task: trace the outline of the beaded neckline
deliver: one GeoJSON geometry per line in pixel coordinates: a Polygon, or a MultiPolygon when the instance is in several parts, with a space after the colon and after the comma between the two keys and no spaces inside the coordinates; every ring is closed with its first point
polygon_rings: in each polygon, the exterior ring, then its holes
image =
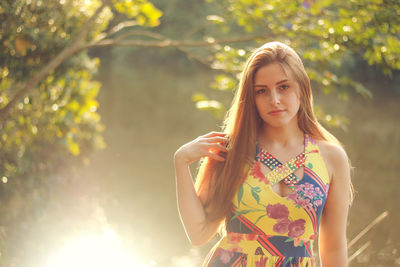
{"type": "Polygon", "coordinates": [[[303,167],[306,161],[307,155],[309,153],[316,152],[314,151],[309,151],[308,146],[310,139],[309,134],[304,134],[304,151],[299,154],[295,157],[291,159],[284,163],[282,163],[278,160],[270,153],[262,150],[257,143],[256,152],[256,156],[255,160],[262,163],[268,167],[271,171],[264,175],[264,181],[269,184],[273,185],[282,181],[290,188],[294,190],[296,185],[301,179],[297,177],[294,173],[299,168],[303,167]]]}

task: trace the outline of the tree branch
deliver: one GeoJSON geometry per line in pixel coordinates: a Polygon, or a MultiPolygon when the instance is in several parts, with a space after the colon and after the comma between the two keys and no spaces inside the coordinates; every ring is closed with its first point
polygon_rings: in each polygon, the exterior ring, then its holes
{"type": "Polygon", "coordinates": [[[120,23],[115,26],[110,30],[106,33],[103,33],[99,35],[96,41],[100,41],[105,39],[116,33],[117,33],[124,29],[129,27],[136,26],[137,24],[136,20],[133,20],[129,21],[125,21],[120,23]]]}
{"type": "Polygon", "coordinates": [[[100,41],[88,43],[84,48],[102,47],[115,46],[123,46],[152,47],[156,47],[160,48],[169,47],[205,47],[214,45],[218,44],[237,43],[251,41],[258,39],[264,39],[271,38],[271,35],[251,35],[249,36],[245,36],[229,38],[215,39],[211,38],[205,41],[181,40],[173,40],[166,38],[164,40],[158,41],[131,40],[124,40],[120,41],[111,39],[107,39],[100,41]]]}
{"type": "Polygon", "coordinates": [[[99,7],[93,15],[83,26],[81,31],[73,42],[62,51],[52,60],[45,66],[20,89],[17,92],[6,106],[0,109],[0,125],[3,124],[7,116],[10,112],[20,100],[49,74],[53,70],[68,58],[72,55],[80,51],[86,47],[82,43],[88,32],[95,21],[105,6],[109,4],[110,0],[108,0],[103,2],[102,6],[99,7]]]}
{"type": "Polygon", "coordinates": [[[202,24],[191,30],[190,30],[183,34],[183,39],[186,39],[191,36],[203,29],[212,24],[212,22],[210,21],[206,21],[206,22],[202,24]]]}
{"type": "Polygon", "coordinates": [[[355,237],[348,243],[348,248],[352,247],[356,242],[370,230],[376,225],[379,223],[389,215],[389,213],[390,212],[386,211],[384,212],[378,216],[368,225],[355,237]]]}
{"type": "MultiPolygon", "coordinates": [[[[71,56],[85,49],[97,47],[122,46],[151,47],[156,47],[160,48],[167,47],[174,47],[183,51],[194,58],[196,57],[182,48],[189,47],[204,47],[213,46],[219,44],[235,43],[251,41],[258,39],[266,39],[271,38],[271,35],[255,35],[227,38],[215,39],[210,37],[208,40],[204,41],[182,40],[172,40],[160,34],[148,31],[139,30],[128,32],[115,39],[102,39],[93,41],[85,44],[83,41],[91,27],[105,6],[109,5],[110,0],[105,0],[102,5],[85,24],[75,40],[62,51],[44,67],[20,89],[17,92],[7,105],[0,110],[0,125],[2,125],[9,113],[22,98],[26,95],[52,71],[71,56]],[[133,35],[140,36],[146,36],[157,40],[122,40],[133,35]]],[[[129,27],[134,25],[132,21],[127,21],[129,22],[119,24],[101,38],[104,38],[104,36],[111,35],[120,31],[124,28],[129,27]]],[[[198,57],[196,59],[201,61],[198,57]]]]}
{"type": "Polygon", "coordinates": [[[190,59],[196,60],[204,65],[210,65],[212,62],[212,58],[211,60],[209,56],[207,57],[202,57],[193,53],[192,53],[183,47],[178,47],[176,48],[186,54],[186,56],[190,59]]]}
{"type": "Polygon", "coordinates": [[[169,39],[165,36],[154,32],[141,30],[133,30],[135,31],[130,31],[123,34],[115,38],[115,41],[119,42],[122,41],[128,37],[133,36],[144,36],[152,38],[156,40],[165,40],[169,39]]]}

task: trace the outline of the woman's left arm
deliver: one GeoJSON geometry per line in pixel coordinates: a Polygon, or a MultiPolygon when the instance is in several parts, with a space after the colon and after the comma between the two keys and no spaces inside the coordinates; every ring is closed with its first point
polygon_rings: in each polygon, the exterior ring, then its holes
{"type": "Polygon", "coordinates": [[[319,252],[321,264],[322,267],[348,267],[348,261],[346,231],[347,222],[350,199],[350,168],[348,158],[345,152],[341,147],[334,145],[326,145],[324,151],[325,157],[325,161],[331,174],[331,181],[327,199],[321,218],[319,240],[319,252]]]}

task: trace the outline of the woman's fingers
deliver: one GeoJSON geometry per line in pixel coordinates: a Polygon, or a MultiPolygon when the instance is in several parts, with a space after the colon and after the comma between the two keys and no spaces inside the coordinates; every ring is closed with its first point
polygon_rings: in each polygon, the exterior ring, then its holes
{"type": "Polygon", "coordinates": [[[226,147],[228,140],[225,133],[219,132],[211,132],[205,135],[200,136],[194,140],[182,146],[176,153],[176,158],[182,161],[182,162],[191,163],[198,160],[202,157],[209,157],[218,161],[224,161],[225,159],[218,153],[223,152],[227,152],[228,150],[226,147]]]}
{"type": "Polygon", "coordinates": [[[218,152],[221,151],[227,152],[228,150],[224,145],[217,143],[212,143],[207,146],[209,151],[212,150],[212,151],[217,150],[218,152]]]}
{"type": "Polygon", "coordinates": [[[205,140],[210,143],[222,143],[224,144],[228,142],[228,139],[226,137],[216,136],[214,137],[206,138],[205,140]]]}
{"type": "Polygon", "coordinates": [[[206,134],[201,137],[208,137],[206,138],[217,136],[225,136],[226,134],[227,133],[219,132],[212,131],[212,132],[206,134]]]}
{"type": "Polygon", "coordinates": [[[210,152],[208,152],[206,156],[218,161],[225,161],[225,158],[217,154],[210,152]]]}
{"type": "Polygon", "coordinates": [[[212,143],[207,146],[207,151],[204,155],[218,161],[225,161],[225,158],[221,155],[218,153],[223,152],[227,152],[228,150],[225,146],[218,143],[212,143]]]}

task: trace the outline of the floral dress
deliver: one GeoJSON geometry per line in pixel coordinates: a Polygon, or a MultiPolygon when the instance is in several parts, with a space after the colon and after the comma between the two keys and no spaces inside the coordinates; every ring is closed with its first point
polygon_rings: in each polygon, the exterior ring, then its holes
{"type": "Polygon", "coordinates": [[[281,163],[269,153],[264,151],[257,146],[255,161],[252,165],[244,182],[240,187],[233,200],[232,214],[226,225],[226,234],[212,249],[204,261],[203,266],[212,267],[233,266],[250,267],[279,266],[306,266],[310,267],[315,266],[313,254],[313,240],[317,237],[320,219],[327,197],[330,181],[327,169],[321,156],[318,145],[307,133],[304,139],[304,152],[285,163],[281,163]],[[273,191],[272,186],[282,180],[291,190],[290,194],[284,197],[273,191]],[[293,173],[304,166],[304,174],[302,178],[297,176],[293,173]],[[270,170],[265,175],[261,170],[261,164],[265,164],[270,170]]]}

